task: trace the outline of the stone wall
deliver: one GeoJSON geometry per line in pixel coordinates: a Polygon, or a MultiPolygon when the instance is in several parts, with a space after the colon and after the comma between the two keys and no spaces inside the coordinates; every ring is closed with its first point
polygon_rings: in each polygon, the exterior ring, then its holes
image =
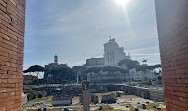
{"type": "Polygon", "coordinates": [[[188,0],[155,0],[157,17],[157,21],[159,40],[159,44],[161,56],[163,73],[163,79],[165,96],[167,104],[167,111],[188,111],[188,0]]]}
{"type": "Polygon", "coordinates": [[[101,103],[109,104],[116,103],[116,96],[113,92],[113,94],[105,95],[103,95],[101,99],[101,103]]]}
{"type": "Polygon", "coordinates": [[[124,88],[124,92],[127,94],[131,95],[135,95],[143,98],[148,99],[150,98],[149,90],[147,89],[136,87],[129,86],[125,86],[124,88]]]}
{"type": "Polygon", "coordinates": [[[23,63],[23,59],[24,39],[25,19],[25,0],[0,0],[0,110],[3,111],[21,111],[22,90],[22,75],[23,69],[22,67],[23,63]]]}
{"type": "Polygon", "coordinates": [[[154,90],[150,89],[149,91],[150,97],[149,99],[159,102],[164,102],[165,101],[164,98],[164,94],[163,90],[154,90]]]}
{"type": "Polygon", "coordinates": [[[164,95],[163,90],[156,90],[143,88],[139,87],[125,86],[124,87],[124,92],[127,94],[131,95],[135,95],[143,98],[152,100],[158,102],[164,102],[164,95]]]}
{"type": "Polygon", "coordinates": [[[53,97],[52,100],[52,105],[55,106],[68,106],[72,104],[72,97],[53,97]]]}
{"type": "MultiPolygon", "coordinates": [[[[146,99],[150,99],[155,101],[158,102],[164,102],[164,95],[163,90],[156,90],[148,89],[140,87],[136,87],[124,85],[90,85],[90,89],[89,89],[91,93],[102,93],[116,91],[123,91],[127,94],[131,95],[135,95],[146,99]]],[[[74,85],[76,86],[63,86],[59,92],[62,96],[63,95],[80,96],[82,93],[82,87],[78,85],[74,85]]],[[[40,86],[39,90],[45,90],[50,92],[48,92],[49,96],[51,94],[59,93],[57,92],[59,91],[55,90],[59,88],[54,88],[54,89],[51,87],[47,88],[49,87],[41,88],[40,86]]],[[[38,88],[34,89],[37,90],[37,89],[38,88]]]]}
{"type": "Polygon", "coordinates": [[[156,90],[139,87],[137,87],[122,85],[92,85],[89,87],[91,87],[90,89],[92,93],[108,92],[113,91],[123,91],[127,94],[131,95],[135,95],[143,98],[152,100],[158,102],[164,102],[164,94],[163,90],[156,90]]]}

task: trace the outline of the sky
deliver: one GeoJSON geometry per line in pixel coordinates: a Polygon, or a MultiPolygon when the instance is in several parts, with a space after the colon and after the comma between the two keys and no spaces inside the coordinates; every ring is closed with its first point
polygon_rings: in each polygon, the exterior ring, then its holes
{"type": "Polygon", "coordinates": [[[53,62],[54,55],[58,55],[59,63],[67,64],[70,66],[76,66],[85,64],[86,59],[93,57],[102,57],[104,52],[103,44],[109,41],[109,35],[114,38],[119,45],[125,49],[125,53],[130,53],[133,60],[138,60],[140,63],[144,58],[148,60],[148,64],[160,64],[160,56],[158,43],[158,39],[156,18],[155,11],[154,0],[127,0],[127,3],[123,5],[116,2],[119,0],[27,0],[26,11],[26,17],[24,59],[24,69],[26,69],[32,65],[39,65],[43,66],[53,62]]]}

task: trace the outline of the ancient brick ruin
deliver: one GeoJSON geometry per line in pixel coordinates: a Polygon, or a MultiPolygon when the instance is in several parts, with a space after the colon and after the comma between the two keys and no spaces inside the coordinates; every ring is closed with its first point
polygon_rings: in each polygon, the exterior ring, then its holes
{"type": "Polygon", "coordinates": [[[163,74],[163,79],[165,96],[167,103],[167,110],[170,111],[188,111],[188,0],[156,0],[156,1],[157,22],[158,26],[159,44],[160,48],[162,64],[163,74]]]}
{"type": "Polygon", "coordinates": [[[25,21],[25,0],[0,0],[0,110],[3,111],[20,111],[21,109],[22,88],[22,76],[23,68],[22,70],[23,60],[24,39],[25,21]]]}

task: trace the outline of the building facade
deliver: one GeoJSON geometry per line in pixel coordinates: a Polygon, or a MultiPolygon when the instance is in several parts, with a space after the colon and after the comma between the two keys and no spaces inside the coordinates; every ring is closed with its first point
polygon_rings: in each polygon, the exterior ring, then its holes
{"type": "Polygon", "coordinates": [[[86,62],[86,66],[104,66],[104,58],[90,58],[92,59],[87,59],[86,62]]]}
{"type": "Polygon", "coordinates": [[[163,77],[164,89],[165,97],[167,105],[167,111],[188,111],[188,0],[155,0],[157,19],[158,32],[159,40],[159,44],[161,56],[163,73],[162,72],[163,77]]]}
{"type": "Polygon", "coordinates": [[[0,0],[0,111],[21,111],[22,102],[22,97],[23,71],[23,59],[24,39],[25,19],[25,0],[0,0]]]}
{"type": "Polygon", "coordinates": [[[123,47],[119,47],[119,46],[113,37],[113,39],[109,38],[111,39],[106,43],[104,45],[104,51],[103,58],[91,58],[86,60],[86,62],[85,66],[90,67],[95,67],[110,66],[117,66],[120,61],[124,59],[130,59],[130,54],[128,55],[126,55],[125,51],[124,53],[124,49],[123,47]]]}
{"type": "Polygon", "coordinates": [[[38,77],[37,76],[29,75],[23,75],[23,84],[26,85],[33,84],[38,82],[38,77]]]}
{"type": "Polygon", "coordinates": [[[153,70],[140,71],[136,71],[136,69],[133,69],[129,70],[130,79],[134,81],[140,81],[153,80],[153,79],[156,80],[158,76],[155,75],[153,70]]]}
{"type": "Polygon", "coordinates": [[[124,49],[123,47],[119,47],[119,46],[115,40],[116,39],[112,39],[110,38],[109,42],[105,43],[104,46],[104,65],[113,66],[119,65],[118,64],[119,62],[124,59],[130,59],[130,55],[128,56],[127,57],[125,51],[124,53],[124,49]]]}
{"type": "MultiPolygon", "coordinates": [[[[52,83],[53,79],[53,75],[51,74],[46,73],[46,70],[44,73],[44,78],[47,83],[52,83]]],[[[58,63],[51,63],[47,65],[45,65],[45,69],[50,70],[48,69],[53,69],[57,67],[58,67],[58,63]]]]}
{"type": "Polygon", "coordinates": [[[99,73],[95,73],[93,72],[87,73],[87,81],[91,82],[92,83],[121,83],[127,81],[128,81],[129,77],[128,79],[128,74],[125,74],[118,71],[116,72],[111,73],[107,72],[100,71],[99,73]]]}
{"type": "MultiPolygon", "coordinates": [[[[58,65],[58,57],[56,54],[54,57],[54,63],[50,63],[47,65],[45,65],[45,69],[50,70],[50,69],[54,69],[54,68],[58,67],[59,63],[58,65]]],[[[44,74],[44,78],[47,83],[52,83],[53,79],[53,75],[51,74],[49,74],[45,72],[44,74]]]]}
{"type": "Polygon", "coordinates": [[[144,72],[142,71],[137,71],[134,69],[133,69],[128,72],[130,73],[122,73],[118,71],[112,73],[106,72],[101,71],[97,73],[91,72],[87,73],[87,81],[91,82],[92,83],[122,83],[128,81],[139,81],[154,80],[152,79],[156,80],[158,76],[156,76],[152,70],[148,70],[144,72]]]}

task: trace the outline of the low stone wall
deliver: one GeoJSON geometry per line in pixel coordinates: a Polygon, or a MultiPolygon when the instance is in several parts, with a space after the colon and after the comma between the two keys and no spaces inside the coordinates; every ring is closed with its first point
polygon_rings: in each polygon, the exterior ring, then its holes
{"type": "Polygon", "coordinates": [[[91,102],[95,104],[99,103],[99,97],[98,96],[94,94],[90,94],[91,97],[90,98],[91,102]]]}
{"type": "Polygon", "coordinates": [[[128,86],[124,86],[124,92],[127,94],[131,95],[135,95],[143,98],[152,100],[158,102],[164,102],[165,101],[164,97],[164,93],[163,90],[156,90],[143,88],[137,87],[128,86]]]}
{"type": "MultiPolygon", "coordinates": [[[[125,92],[125,93],[130,95],[134,95],[147,99],[153,100],[157,102],[164,102],[164,97],[163,90],[154,90],[140,87],[136,87],[123,85],[90,85],[90,92],[93,93],[109,92],[112,91],[121,91],[125,92]]],[[[82,94],[82,89],[81,85],[76,85],[74,86],[68,86],[58,87],[61,89],[60,92],[63,95],[65,95],[78,96],[82,94]]],[[[53,88],[45,87],[43,88],[39,88],[39,90],[43,90],[47,91],[49,95],[57,93],[59,91],[55,90],[58,88],[53,88]]]]}
{"type": "Polygon", "coordinates": [[[116,96],[113,92],[113,94],[105,95],[102,96],[101,103],[105,103],[109,104],[116,103],[116,96]]]}
{"type": "Polygon", "coordinates": [[[130,86],[122,85],[95,85],[90,87],[96,90],[97,88],[97,92],[101,92],[116,91],[123,91],[127,94],[131,95],[135,95],[143,98],[152,100],[158,102],[163,102],[165,101],[164,97],[164,93],[163,90],[156,90],[150,89],[139,87],[130,86]]]}
{"type": "Polygon", "coordinates": [[[147,89],[135,87],[129,86],[124,86],[124,92],[127,94],[131,95],[135,95],[141,97],[145,99],[150,99],[150,97],[149,90],[147,89]]]}
{"type": "Polygon", "coordinates": [[[164,93],[163,90],[156,90],[139,87],[137,87],[122,85],[93,85],[92,87],[91,85],[91,90],[94,92],[102,92],[117,91],[123,91],[127,94],[131,95],[135,95],[143,98],[152,100],[158,102],[163,102],[165,101],[164,97],[164,93]]]}
{"type": "Polygon", "coordinates": [[[150,95],[150,99],[158,102],[164,102],[165,101],[164,98],[164,94],[163,90],[152,90],[150,89],[149,91],[150,95]]]}
{"type": "Polygon", "coordinates": [[[72,104],[72,97],[53,97],[52,100],[52,105],[55,106],[68,106],[72,104]]]}

